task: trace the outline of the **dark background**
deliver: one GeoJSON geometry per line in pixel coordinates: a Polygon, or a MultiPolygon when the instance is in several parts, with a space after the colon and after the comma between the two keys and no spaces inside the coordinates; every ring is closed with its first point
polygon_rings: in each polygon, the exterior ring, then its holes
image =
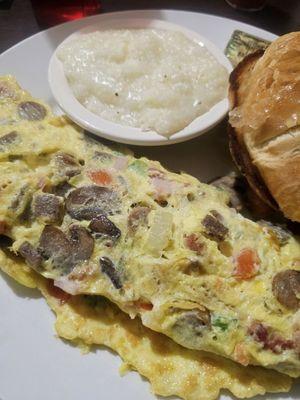
{"type": "MultiPolygon", "coordinates": [[[[147,9],[154,8],[178,9],[194,11],[218,15],[238,20],[263,28],[279,35],[292,31],[300,30],[300,0],[269,0],[266,7],[262,11],[254,12],[246,12],[238,11],[232,8],[223,0],[119,0],[101,0],[102,12],[107,12],[131,9],[147,9]]],[[[9,9],[1,9],[1,0],[0,1],[0,53],[25,38],[41,30],[36,20],[32,9],[30,0],[14,0],[9,9]]],[[[7,4],[11,2],[6,0],[7,4]]]]}

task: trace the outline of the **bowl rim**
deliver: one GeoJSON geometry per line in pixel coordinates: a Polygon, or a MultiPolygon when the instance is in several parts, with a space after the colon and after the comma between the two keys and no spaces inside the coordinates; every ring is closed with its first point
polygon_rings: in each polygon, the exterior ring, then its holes
{"type": "Polygon", "coordinates": [[[53,95],[60,107],[66,114],[73,121],[83,128],[103,138],[127,144],[147,146],[165,145],[182,142],[196,137],[206,132],[223,119],[228,112],[229,106],[227,97],[217,103],[208,111],[195,119],[183,129],[179,131],[167,138],[153,131],[122,125],[105,119],[93,113],[84,107],[75,97],[68,83],[63,70],[63,63],[57,58],[57,53],[64,44],[83,34],[104,30],[120,28],[135,29],[142,28],[176,30],[182,32],[188,37],[204,45],[217,60],[221,64],[227,69],[229,74],[232,70],[232,66],[230,62],[222,51],[208,39],[196,32],[174,23],[158,19],[148,18],[114,18],[106,20],[102,18],[97,22],[86,26],[74,32],[63,40],[56,48],[50,60],[48,70],[48,81],[53,95]]]}

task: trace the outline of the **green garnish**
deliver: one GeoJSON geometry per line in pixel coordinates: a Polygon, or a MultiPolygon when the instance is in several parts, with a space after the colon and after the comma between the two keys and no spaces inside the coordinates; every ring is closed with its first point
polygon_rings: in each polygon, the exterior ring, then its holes
{"type": "Polygon", "coordinates": [[[146,175],[148,168],[147,164],[143,161],[141,160],[137,160],[135,161],[129,165],[128,169],[133,171],[141,175],[146,175]]]}
{"type": "Polygon", "coordinates": [[[245,32],[239,30],[235,30],[232,35],[229,41],[225,50],[225,54],[230,60],[234,67],[247,55],[252,53],[259,49],[265,50],[269,46],[270,42],[268,41],[245,32]]]}
{"type": "Polygon", "coordinates": [[[219,328],[222,332],[224,332],[228,329],[230,321],[226,318],[221,316],[216,316],[212,318],[212,326],[215,327],[219,328]]]}

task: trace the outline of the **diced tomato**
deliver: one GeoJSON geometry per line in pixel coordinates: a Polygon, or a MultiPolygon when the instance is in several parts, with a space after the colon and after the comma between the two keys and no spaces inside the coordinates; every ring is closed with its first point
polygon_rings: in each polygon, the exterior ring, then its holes
{"type": "Polygon", "coordinates": [[[199,255],[201,255],[203,251],[204,247],[204,243],[200,242],[198,236],[194,233],[185,236],[185,244],[190,250],[194,251],[199,255]]]}
{"type": "Polygon", "coordinates": [[[235,258],[235,262],[236,266],[235,269],[234,274],[237,279],[246,280],[250,279],[256,275],[259,269],[260,261],[257,253],[254,249],[248,248],[244,248],[235,258]]]}
{"type": "Polygon", "coordinates": [[[98,185],[109,185],[112,181],[112,179],[111,174],[104,170],[97,170],[95,171],[90,171],[88,174],[91,180],[98,185]]]}
{"type": "Polygon", "coordinates": [[[135,306],[139,308],[147,311],[151,311],[153,309],[153,305],[152,303],[148,303],[141,301],[136,301],[135,304],[135,306]]]}
{"type": "Polygon", "coordinates": [[[61,304],[64,304],[73,296],[68,293],[67,293],[58,287],[57,288],[54,284],[54,281],[51,279],[49,279],[47,283],[47,290],[50,295],[60,300],[61,304]]]}
{"type": "Polygon", "coordinates": [[[234,353],[234,360],[243,365],[243,366],[247,366],[248,365],[250,360],[249,359],[248,353],[246,349],[246,347],[243,343],[239,343],[235,346],[234,353]]]}

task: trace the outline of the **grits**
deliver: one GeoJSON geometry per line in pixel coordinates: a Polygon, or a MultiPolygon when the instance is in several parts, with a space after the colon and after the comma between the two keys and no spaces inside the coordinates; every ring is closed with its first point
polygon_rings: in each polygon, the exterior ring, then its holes
{"type": "Polygon", "coordinates": [[[66,77],[75,96],[87,109],[107,120],[126,125],[142,128],[146,130],[153,130],[162,135],[169,136],[190,124],[194,119],[203,114],[226,96],[228,76],[227,71],[204,46],[193,41],[180,32],[163,30],[143,29],[137,29],[129,30],[122,29],[118,30],[99,31],[83,35],[64,45],[58,53],[58,58],[62,61],[66,77]]]}

